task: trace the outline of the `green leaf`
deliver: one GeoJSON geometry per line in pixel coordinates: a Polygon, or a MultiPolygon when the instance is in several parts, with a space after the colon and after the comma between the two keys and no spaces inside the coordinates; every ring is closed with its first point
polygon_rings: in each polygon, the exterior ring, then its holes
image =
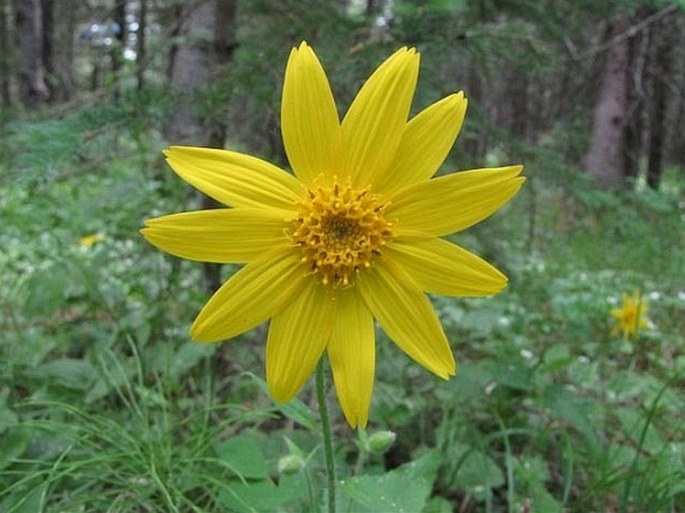
{"type": "MultiPolygon", "coordinates": [[[[459,370],[456,376],[449,381],[449,395],[453,397],[456,393],[466,401],[480,403],[484,400],[488,383],[492,382],[495,378],[490,369],[485,365],[479,362],[465,362],[460,365],[459,370]]],[[[449,400],[446,396],[445,400],[449,400]]]]}
{"type": "Polygon", "coordinates": [[[0,469],[1,469],[9,465],[13,459],[22,455],[27,446],[27,437],[23,431],[16,429],[11,431],[0,436],[0,469]]]}
{"type": "Polygon", "coordinates": [[[577,430],[592,440],[596,439],[596,435],[593,423],[591,418],[592,414],[593,404],[589,399],[582,397],[568,389],[558,385],[550,385],[544,391],[542,397],[543,405],[559,418],[566,421],[577,430]]]}
{"type": "Polygon", "coordinates": [[[515,389],[520,390],[528,391],[532,389],[533,385],[531,377],[532,373],[528,363],[518,356],[517,358],[508,358],[494,362],[492,366],[492,373],[499,384],[515,389]]]}
{"type": "Polygon", "coordinates": [[[173,379],[180,378],[186,372],[203,359],[215,353],[218,346],[214,344],[186,343],[181,345],[174,353],[169,372],[169,377],[173,379]]]}
{"type": "Polygon", "coordinates": [[[573,362],[574,358],[571,356],[569,348],[565,345],[555,345],[546,350],[543,360],[548,370],[553,372],[567,367],[573,362]]]}
{"type": "Polygon", "coordinates": [[[33,513],[43,511],[40,507],[45,489],[48,485],[47,482],[28,489],[23,489],[10,495],[0,503],[0,511],[4,512],[21,513],[33,513]]]}
{"type": "Polygon", "coordinates": [[[18,424],[18,417],[15,412],[11,409],[5,404],[0,401],[0,433],[18,424]]]}
{"type": "MultiPolygon", "coordinates": [[[[280,480],[278,486],[269,480],[245,483],[237,481],[229,482],[227,487],[220,492],[219,501],[226,511],[230,511],[238,513],[268,513],[284,511],[282,506],[289,503],[301,502],[307,495],[307,485],[302,475],[293,475],[289,476],[283,475],[280,480]]],[[[302,508],[285,510],[288,511],[302,511],[302,508]]]]}
{"type": "MultiPolygon", "coordinates": [[[[647,420],[644,414],[638,410],[627,408],[623,408],[618,411],[619,419],[624,432],[633,442],[637,446],[639,443],[643,429],[647,420]]],[[[645,433],[644,441],[639,450],[645,451],[651,454],[656,454],[660,452],[664,449],[664,441],[657,431],[651,421],[645,433]]]]}
{"type": "Polygon", "coordinates": [[[269,476],[268,468],[263,454],[259,446],[250,435],[239,435],[228,440],[219,445],[216,449],[217,455],[220,460],[228,466],[240,477],[244,479],[267,479],[269,476]]]}
{"type": "Polygon", "coordinates": [[[495,462],[485,453],[477,450],[473,450],[464,456],[455,479],[455,486],[460,489],[479,490],[487,488],[496,488],[503,485],[505,482],[504,474],[495,462]]]}
{"type": "Polygon", "coordinates": [[[453,504],[445,498],[437,496],[439,497],[432,497],[426,504],[421,513],[452,513],[454,510],[453,504]]]}
{"type": "Polygon", "coordinates": [[[28,292],[24,306],[24,313],[28,315],[37,317],[48,316],[60,308],[64,306],[65,292],[70,285],[71,275],[64,269],[64,265],[56,264],[37,271],[27,280],[25,286],[28,292]]]}
{"type": "Polygon", "coordinates": [[[420,512],[424,507],[430,495],[440,461],[439,453],[431,452],[414,461],[403,465],[385,474],[371,476],[365,475],[354,477],[340,483],[340,489],[346,504],[342,511],[352,511],[360,513],[376,513],[382,511],[392,511],[398,513],[420,512]]]}
{"type": "MultiPolygon", "coordinates": [[[[311,431],[316,431],[318,428],[318,421],[316,416],[309,407],[300,400],[294,397],[291,401],[278,405],[280,411],[287,417],[303,426],[311,431]]],[[[269,396],[268,388],[266,382],[259,377],[251,373],[245,373],[248,375],[254,380],[265,395],[269,396]]]]}
{"type": "Polygon", "coordinates": [[[89,362],[85,360],[69,358],[61,358],[43,364],[30,373],[32,376],[51,380],[56,384],[68,388],[76,390],[89,390],[93,384],[99,377],[99,373],[95,367],[89,362]]]}
{"type": "Polygon", "coordinates": [[[4,357],[9,367],[18,368],[33,368],[39,366],[50,352],[54,350],[57,344],[54,338],[38,332],[27,331],[15,333],[4,333],[3,347],[4,357]]]}
{"type": "Polygon", "coordinates": [[[519,497],[524,497],[530,500],[536,513],[558,513],[562,509],[560,504],[546,489],[546,484],[550,479],[550,473],[548,467],[548,463],[542,458],[536,456],[524,455],[516,462],[515,469],[516,486],[519,497]]]}

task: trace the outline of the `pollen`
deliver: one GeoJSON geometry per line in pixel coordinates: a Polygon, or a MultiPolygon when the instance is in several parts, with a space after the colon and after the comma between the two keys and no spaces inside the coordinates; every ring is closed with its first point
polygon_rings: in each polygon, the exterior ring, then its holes
{"type": "Polygon", "coordinates": [[[302,263],[309,267],[309,272],[320,275],[323,284],[339,287],[347,287],[353,284],[355,277],[359,272],[372,266],[375,260],[381,256],[382,248],[392,237],[392,225],[384,217],[383,212],[387,204],[383,204],[377,195],[371,194],[369,189],[355,190],[349,185],[341,185],[336,179],[331,187],[320,186],[308,190],[306,198],[298,204],[298,214],[293,223],[292,240],[302,251],[302,263]]]}

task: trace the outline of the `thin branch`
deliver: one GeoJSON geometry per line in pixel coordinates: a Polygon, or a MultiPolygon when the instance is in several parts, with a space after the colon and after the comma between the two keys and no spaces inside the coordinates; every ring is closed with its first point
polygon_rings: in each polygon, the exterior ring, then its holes
{"type": "Polygon", "coordinates": [[[565,45],[574,61],[580,61],[592,57],[599,53],[603,52],[620,43],[637,35],[639,32],[644,30],[654,23],[674,12],[679,8],[676,4],[669,4],[653,14],[649,16],[606,41],[600,44],[581,52],[577,48],[569,37],[564,38],[565,45]]]}

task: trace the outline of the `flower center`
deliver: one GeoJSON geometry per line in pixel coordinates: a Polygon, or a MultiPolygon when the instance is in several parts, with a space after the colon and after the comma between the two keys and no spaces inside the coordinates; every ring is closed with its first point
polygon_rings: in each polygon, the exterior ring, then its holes
{"type": "Polygon", "coordinates": [[[630,307],[625,311],[624,316],[624,318],[626,323],[631,325],[636,323],[635,322],[637,317],[637,312],[635,308],[634,307],[630,307]]]}
{"type": "Polygon", "coordinates": [[[333,187],[319,187],[307,190],[307,196],[298,206],[298,215],[294,221],[293,242],[301,247],[303,263],[309,266],[312,273],[320,273],[323,285],[349,286],[355,274],[362,269],[371,267],[373,260],[381,254],[380,249],[392,236],[391,224],[383,217],[383,211],[386,205],[380,202],[378,196],[369,193],[368,188],[360,191],[351,188],[349,184],[342,187],[335,179],[333,187]]]}

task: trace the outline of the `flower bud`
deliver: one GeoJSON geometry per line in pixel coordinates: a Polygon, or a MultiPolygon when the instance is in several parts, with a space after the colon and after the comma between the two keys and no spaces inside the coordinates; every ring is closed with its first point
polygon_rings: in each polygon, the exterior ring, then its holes
{"type": "Polygon", "coordinates": [[[290,475],[298,473],[304,468],[305,463],[302,457],[297,455],[292,454],[281,457],[278,462],[278,470],[279,474],[290,475]]]}
{"type": "Polygon", "coordinates": [[[367,441],[368,447],[371,452],[378,454],[382,454],[386,452],[392,445],[396,438],[396,434],[392,431],[386,430],[377,432],[370,436],[367,441]]]}

